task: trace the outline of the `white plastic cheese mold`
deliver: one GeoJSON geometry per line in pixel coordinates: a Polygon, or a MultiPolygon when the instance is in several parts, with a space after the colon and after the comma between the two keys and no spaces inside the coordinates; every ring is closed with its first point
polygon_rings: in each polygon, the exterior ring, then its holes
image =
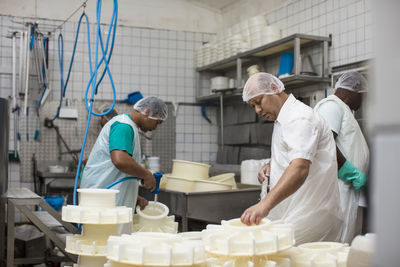
{"type": "Polygon", "coordinates": [[[168,216],[169,210],[167,206],[159,202],[150,201],[148,205],[141,211],[139,205],[136,209],[137,214],[134,215],[133,220],[133,226],[134,232],[158,232],[173,233],[177,233],[178,227],[178,223],[174,221],[175,217],[173,216],[168,216]]]}
{"type": "Polygon", "coordinates": [[[112,236],[108,239],[107,246],[107,258],[110,260],[107,267],[116,266],[126,266],[124,265],[117,265],[117,263],[122,264],[127,264],[137,266],[205,266],[205,256],[204,247],[201,241],[191,240],[185,240],[179,234],[159,233],[134,233],[130,235],[112,236]]]}
{"type": "Polygon", "coordinates": [[[283,252],[277,254],[270,257],[271,260],[279,260],[286,259],[291,262],[291,266],[312,267],[346,267],[349,250],[349,246],[346,244],[334,242],[314,242],[310,243],[306,243],[283,252]]]}
{"type": "Polygon", "coordinates": [[[62,219],[69,222],[87,224],[120,224],[132,222],[132,209],[127,207],[115,207],[116,199],[116,195],[119,191],[118,190],[104,189],[78,189],[79,197],[79,206],[69,205],[62,208],[62,219]]]}
{"type": "Polygon", "coordinates": [[[79,255],[79,260],[78,264],[74,264],[74,267],[102,267],[106,263],[107,241],[109,235],[118,235],[118,224],[132,222],[132,209],[127,207],[116,207],[116,195],[119,191],[118,190],[96,189],[78,189],[79,197],[79,206],[70,205],[63,207],[62,214],[62,219],[69,222],[82,223],[82,235],[72,235],[66,237],[66,251],[70,253],[79,255]]]}
{"type": "Polygon", "coordinates": [[[208,253],[218,256],[255,256],[272,254],[290,248],[295,244],[294,235],[294,227],[290,224],[286,224],[280,221],[271,221],[267,219],[263,219],[259,225],[248,226],[243,224],[239,219],[234,219],[227,221],[222,221],[220,225],[208,225],[206,230],[203,230],[202,240],[204,241],[205,249],[208,253]]]}

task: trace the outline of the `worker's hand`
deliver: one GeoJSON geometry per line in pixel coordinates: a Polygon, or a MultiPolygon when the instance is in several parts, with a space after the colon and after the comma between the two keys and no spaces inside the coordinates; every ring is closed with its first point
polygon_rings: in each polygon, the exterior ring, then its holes
{"type": "Polygon", "coordinates": [[[148,204],[148,200],[142,197],[138,196],[137,200],[137,204],[140,208],[140,210],[143,210],[148,204]]]}
{"type": "Polygon", "coordinates": [[[268,163],[262,167],[258,174],[258,180],[262,185],[263,181],[268,179],[270,175],[270,163],[268,163]]]}
{"type": "Polygon", "coordinates": [[[338,173],[338,177],[342,180],[346,182],[351,182],[355,190],[361,190],[361,189],[365,190],[365,187],[367,183],[368,178],[366,174],[363,173],[354,166],[351,162],[348,161],[347,160],[339,170],[338,173]]]}
{"type": "Polygon", "coordinates": [[[143,178],[142,176],[143,182],[144,187],[152,192],[153,191],[156,189],[156,181],[154,177],[150,171],[147,171],[145,176],[143,178]]]}
{"type": "Polygon", "coordinates": [[[247,225],[251,225],[255,224],[258,225],[264,217],[265,217],[269,214],[269,210],[265,205],[264,201],[260,201],[260,202],[256,204],[245,210],[241,217],[242,224],[243,223],[247,225]]]}

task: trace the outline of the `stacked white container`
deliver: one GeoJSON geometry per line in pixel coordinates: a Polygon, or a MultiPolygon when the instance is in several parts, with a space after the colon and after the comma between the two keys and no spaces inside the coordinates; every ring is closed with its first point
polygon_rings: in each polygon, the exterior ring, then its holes
{"type": "Polygon", "coordinates": [[[66,251],[70,253],[79,255],[79,263],[74,265],[74,267],[90,267],[103,266],[106,261],[106,252],[107,240],[110,235],[117,235],[119,224],[132,223],[132,209],[127,207],[116,207],[116,194],[120,191],[108,189],[78,189],[79,197],[79,206],[71,205],[64,206],[62,210],[62,220],[70,222],[83,224],[82,235],[77,235],[67,236],[66,241],[66,251]]]}
{"type": "Polygon", "coordinates": [[[263,219],[259,225],[249,226],[245,225],[238,219],[233,219],[228,221],[222,221],[220,225],[208,225],[206,230],[203,230],[202,238],[207,256],[207,267],[214,267],[227,266],[234,267],[242,267],[251,266],[255,267],[276,266],[277,261],[273,262],[269,259],[269,255],[291,248],[295,244],[294,235],[294,226],[278,221],[273,222],[267,219],[263,219]]]}
{"type": "Polygon", "coordinates": [[[260,15],[242,21],[220,32],[208,43],[199,48],[196,55],[197,63],[197,67],[201,67],[234,56],[238,54],[274,41],[281,38],[280,30],[276,27],[271,25],[268,26],[264,16],[260,15]]]}
{"type": "Polygon", "coordinates": [[[205,267],[205,255],[203,245],[201,241],[184,239],[179,235],[175,234],[157,233],[133,233],[132,235],[112,236],[109,239],[107,245],[107,258],[110,260],[103,267],[123,267],[134,266],[139,267],[150,266],[154,267],[158,266],[205,267]]]}

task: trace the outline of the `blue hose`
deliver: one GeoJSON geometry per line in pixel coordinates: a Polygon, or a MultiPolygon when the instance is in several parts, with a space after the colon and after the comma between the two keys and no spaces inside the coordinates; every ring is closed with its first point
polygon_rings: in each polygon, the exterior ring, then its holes
{"type": "MultiPolygon", "coordinates": [[[[115,87],[111,73],[108,64],[110,61],[112,55],[114,43],[115,41],[118,11],[118,4],[117,0],[113,0],[114,5],[111,22],[109,28],[105,50],[102,39],[100,25],[101,21],[100,19],[101,13],[101,0],[97,0],[97,25],[96,40],[95,63],[95,67],[93,72],[91,71],[91,76],[86,88],[85,93],[85,106],[88,111],[87,123],[83,140],[75,180],[73,196],[73,204],[76,205],[77,203],[76,199],[77,199],[76,193],[84,150],[88,133],[91,117],[91,115],[99,116],[103,116],[107,114],[114,108],[116,100],[116,94],[115,87]],[[92,111],[93,108],[94,96],[96,93],[96,89],[101,81],[96,85],[97,79],[97,73],[100,67],[104,62],[104,67],[108,74],[112,86],[113,96],[113,102],[110,108],[106,112],[102,113],[96,113],[92,111]],[[88,100],[89,88],[92,86],[90,101],[90,105],[88,107],[88,100]],[[99,51],[99,42],[100,44],[102,56],[100,61],[98,61],[99,51]],[[109,47],[109,42],[112,34],[112,39],[111,43],[110,50],[107,58],[107,54],[109,47]]],[[[90,49],[88,54],[91,55],[90,49]]],[[[104,78],[102,74],[101,79],[104,78]]],[[[88,44],[90,48],[90,43],[88,43],[88,44]]]]}
{"type": "Polygon", "coordinates": [[[69,81],[72,68],[73,64],[78,40],[79,36],[80,28],[83,17],[86,21],[87,31],[88,47],[89,61],[90,73],[92,76],[92,69],[91,50],[90,43],[91,45],[90,36],[90,27],[89,20],[85,12],[83,12],[78,22],[78,24],[75,38],[73,50],[69,67],[66,79],[64,83],[63,64],[63,37],[61,33],[59,34],[58,41],[58,54],[60,69],[60,77],[61,85],[59,106],[58,106],[56,114],[51,121],[53,121],[59,117],[59,113],[62,105],[62,100],[65,96],[67,86],[69,81]]]}
{"type": "MultiPolygon", "coordinates": [[[[109,189],[114,186],[118,184],[127,180],[130,180],[135,179],[143,182],[142,179],[141,179],[137,177],[124,177],[126,178],[122,178],[116,181],[115,181],[106,187],[105,189],[109,189]]],[[[159,194],[160,192],[159,187],[161,179],[163,175],[162,173],[153,173],[153,175],[156,181],[156,189],[152,192],[155,194],[159,194]]]]}
{"type": "Polygon", "coordinates": [[[135,179],[141,181],[141,179],[136,177],[124,177],[126,178],[122,178],[112,183],[105,188],[105,189],[109,189],[114,186],[118,184],[127,180],[130,180],[135,179]]]}

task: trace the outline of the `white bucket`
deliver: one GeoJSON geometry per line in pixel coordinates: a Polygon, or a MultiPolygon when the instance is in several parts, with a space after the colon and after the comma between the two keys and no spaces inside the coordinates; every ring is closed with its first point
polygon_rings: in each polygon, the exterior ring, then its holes
{"type": "Polygon", "coordinates": [[[159,172],[160,170],[160,158],[158,157],[148,157],[147,160],[148,165],[149,169],[153,171],[154,172],[159,172]]]}
{"type": "Polygon", "coordinates": [[[248,160],[242,161],[241,166],[241,183],[245,184],[260,185],[260,184],[257,177],[260,170],[268,161],[269,163],[269,159],[263,159],[261,160],[248,160]]]}

